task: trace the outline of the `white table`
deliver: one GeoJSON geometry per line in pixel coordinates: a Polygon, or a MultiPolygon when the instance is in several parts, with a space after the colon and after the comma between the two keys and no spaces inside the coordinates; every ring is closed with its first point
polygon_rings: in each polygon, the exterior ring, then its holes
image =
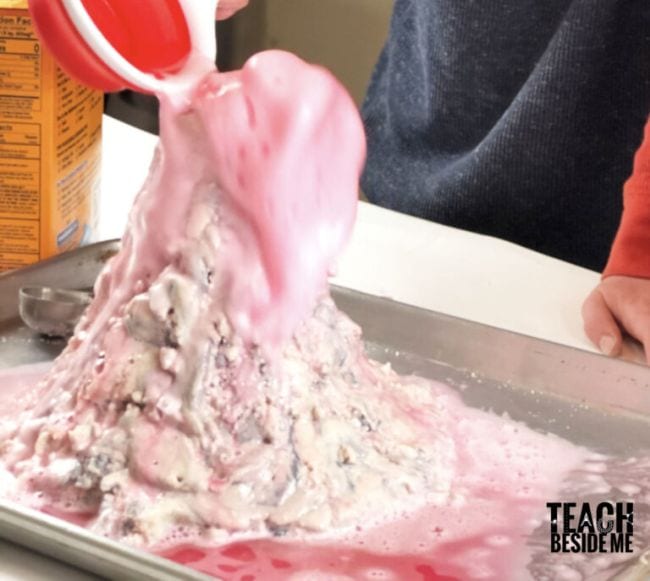
{"type": "MultiPolygon", "coordinates": [[[[582,330],[580,307],[583,299],[597,283],[599,274],[536,253],[509,243],[420,220],[361,203],[357,225],[352,241],[341,261],[335,283],[358,290],[388,297],[407,303],[576,347],[593,350],[582,330]]],[[[157,138],[107,117],[104,128],[104,152],[103,185],[98,239],[118,238],[122,235],[131,202],[146,174],[157,138]]],[[[0,541],[0,581],[41,581],[56,579],[80,580],[93,578],[0,541]]]]}

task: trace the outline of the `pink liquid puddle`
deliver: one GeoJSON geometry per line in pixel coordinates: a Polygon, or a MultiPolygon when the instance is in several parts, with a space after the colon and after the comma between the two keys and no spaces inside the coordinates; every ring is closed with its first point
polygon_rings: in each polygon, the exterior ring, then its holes
{"type": "Polygon", "coordinates": [[[432,382],[431,386],[441,398],[445,398],[446,413],[441,428],[454,434],[458,457],[449,499],[433,502],[411,512],[394,516],[379,524],[361,524],[358,528],[328,538],[243,540],[220,547],[207,546],[200,542],[175,543],[169,548],[154,551],[162,556],[207,574],[233,581],[300,579],[369,579],[431,581],[471,580],[520,581],[527,578],[526,568],[533,555],[527,539],[546,517],[545,503],[557,497],[564,479],[586,456],[585,452],[556,437],[538,434],[515,422],[466,407],[450,388],[432,382]]]}
{"type": "MultiPolygon", "coordinates": [[[[526,541],[546,516],[546,502],[556,500],[566,476],[581,465],[587,456],[586,452],[555,436],[539,434],[511,420],[466,407],[451,388],[431,381],[431,388],[445,407],[437,429],[452,435],[456,449],[455,466],[431,468],[441,471],[440,479],[450,487],[447,493],[422,500],[420,507],[400,514],[386,506],[384,521],[361,523],[354,529],[325,536],[285,537],[254,539],[232,536],[232,542],[219,545],[190,535],[181,528],[172,531],[164,545],[146,548],[156,554],[201,572],[224,579],[242,581],[286,579],[369,579],[431,581],[471,580],[520,581],[533,555],[526,541]]],[[[9,412],[33,390],[28,389],[45,369],[24,369],[0,376],[3,388],[0,400],[0,415],[9,412]]],[[[92,530],[94,514],[81,514],[72,507],[70,514],[41,505],[39,510],[92,530]]]]}
{"type": "MultiPolygon", "coordinates": [[[[438,573],[436,564],[429,559],[406,555],[382,556],[358,549],[352,549],[343,545],[332,545],[316,548],[305,545],[284,545],[267,541],[250,543],[239,543],[220,549],[207,549],[189,545],[175,548],[163,553],[164,557],[207,574],[220,577],[227,581],[267,581],[281,580],[298,571],[317,570],[325,578],[344,575],[354,579],[368,578],[374,570],[376,578],[415,579],[422,581],[460,581],[465,577],[438,573]]],[[[467,542],[468,548],[472,548],[471,542],[467,542]]]]}
{"type": "MultiPolygon", "coordinates": [[[[240,542],[219,548],[203,547],[191,544],[174,547],[159,554],[164,557],[207,574],[222,578],[227,581],[265,581],[284,580],[297,573],[319,572],[319,579],[345,578],[356,579],[388,579],[428,581],[461,581],[467,579],[513,579],[513,562],[520,561],[526,550],[513,541],[512,530],[500,533],[496,529],[493,534],[473,536],[446,543],[431,544],[428,551],[421,548],[416,552],[392,554],[363,549],[365,534],[358,534],[356,543],[345,542],[320,544],[264,540],[240,542]]],[[[409,533],[413,547],[418,547],[423,531],[416,526],[409,533]]],[[[422,512],[421,525],[426,529],[427,517],[435,518],[436,508],[430,508],[422,512]]]]}
{"type": "Polygon", "coordinates": [[[311,573],[309,577],[296,576],[295,579],[368,579],[434,581],[445,581],[477,579],[498,581],[519,580],[530,558],[530,551],[526,544],[527,538],[543,516],[544,503],[540,499],[504,494],[497,483],[493,489],[486,483],[470,490],[470,497],[458,506],[427,506],[415,512],[367,529],[361,528],[332,540],[312,541],[266,539],[238,542],[222,547],[208,547],[190,543],[180,545],[158,552],[162,556],[207,574],[233,581],[269,581],[287,579],[294,575],[311,573]]]}

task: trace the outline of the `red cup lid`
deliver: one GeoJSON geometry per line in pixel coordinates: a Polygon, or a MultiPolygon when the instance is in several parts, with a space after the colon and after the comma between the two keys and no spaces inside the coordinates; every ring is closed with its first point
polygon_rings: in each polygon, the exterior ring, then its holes
{"type": "MultiPolygon", "coordinates": [[[[184,14],[178,0],[81,0],[83,6],[101,33],[128,62],[141,71],[160,78],[179,71],[188,59],[191,49],[190,34],[184,14]]],[[[96,54],[80,35],[61,0],[29,0],[29,8],[38,34],[47,48],[66,72],[84,84],[106,92],[116,91],[129,87],[142,92],[142,88],[133,86],[109,68],[96,54]]]]}

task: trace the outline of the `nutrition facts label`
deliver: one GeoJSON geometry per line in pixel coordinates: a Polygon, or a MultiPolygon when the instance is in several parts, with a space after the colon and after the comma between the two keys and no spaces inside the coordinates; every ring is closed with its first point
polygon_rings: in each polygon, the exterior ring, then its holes
{"type": "Polygon", "coordinates": [[[34,34],[31,25],[31,19],[25,16],[5,16],[0,16],[0,108],[6,114],[8,109],[18,118],[28,116],[33,112],[41,110],[41,51],[40,44],[34,34]]]}
{"type": "Polygon", "coordinates": [[[40,248],[41,125],[39,116],[42,109],[41,87],[42,63],[40,45],[33,32],[30,18],[22,15],[1,15],[0,20],[0,110],[2,118],[0,129],[0,258],[3,267],[20,266],[38,259],[40,248]]]}
{"type": "Polygon", "coordinates": [[[40,43],[34,31],[25,0],[0,0],[0,271],[26,265],[74,247],[91,237],[94,221],[93,204],[99,188],[101,129],[103,94],[81,85],[64,74],[47,51],[42,52],[40,43]]]}
{"type": "Polygon", "coordinates": [[[36,124],[10,124],[0,123],[0,157],[2,169],[0,176],[0,216],[6,218],[39,219],[39,179],[40,148],[41,142],[40,134],[41,126],[36,124]]]}

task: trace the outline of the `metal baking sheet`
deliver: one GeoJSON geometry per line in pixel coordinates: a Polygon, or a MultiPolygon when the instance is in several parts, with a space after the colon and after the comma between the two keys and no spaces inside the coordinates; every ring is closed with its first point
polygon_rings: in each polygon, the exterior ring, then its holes
{"type": "MultiPolygon", "coordinates": [[[[344,289],[333,289],[333,295],[339,307],[363,327],[368,353],[375,359],[390,362],[400,373],[412,373],[456,386],[468,405],[507,414],[535,429],[556,434],[572,442],[606,454],[623,457],[650,451],[650,369],[641,365],[613,359],[344,289]]],[[[0,536],[106,577],[117,579],[204,579],[208,578],[186,568],[96,536],[72,525],[0,500],[0,536]]],[[[52,359],[64,347],[61,341],[46,341],[24,328],[17,317],[17,288],[28,283],[74,288],[90,286],[108,257],[117,250],[120,243],[113,241],[90,246],[27,269],[0,276],[0,368],[52,359]]]]}
{"type": "Polygon", "coordinates": [[[120,244],[117,239],[94,244],[63,254],[29,267],[0,274],[0,369],[31,363],[43,362],[53,359],[64,347],[64,340],[46,339],[37,335],[22,324],[18,312],[18,289],[24,286],[49,286],[70,289],[79,289],[92,287],[99,273],[109,259],[118,252],[120,244]]]}

